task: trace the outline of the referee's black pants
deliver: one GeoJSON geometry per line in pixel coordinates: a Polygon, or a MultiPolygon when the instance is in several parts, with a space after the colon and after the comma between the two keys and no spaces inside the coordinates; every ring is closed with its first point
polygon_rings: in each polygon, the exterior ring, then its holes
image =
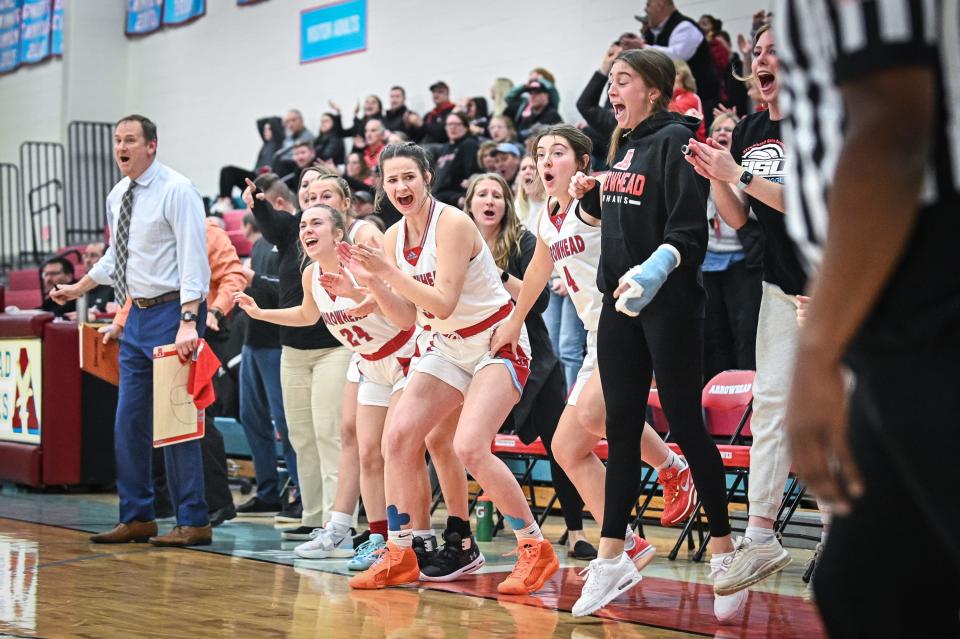
{"type": "Polygon", "coordinates": [[[950,339],[925,346],[902,347],[895,351],[878,347],[862,348],[852,359],[857,379],[851,402],[848,440],[864,481],[865,492],[848,516],[835,518],[813,580],[816,598],[830,638],[960,637],[960,411],[960,334],[950,339]]]}
{"type": "Polygon", "coordinates": [[[640,461],[640,444],[652,376],[655,369],[660,399],[669,424],[672,438],[680,447],[690,466],[694,482],[708,518],[711,536],[718,537],[730,534],[723,466],[719,451],[705,429],[701,408],[703,340],[703,318],[650,315],[644,312],[634,319],[618,312],[613,305],[605,300],[601,312],[598,333],[598,365],[607,413],[606,427],[609,450],[605,489],[605,514],[602,529],[602,537],[623,539],[630,512],[637,499],[642,468],[640,461]]]}

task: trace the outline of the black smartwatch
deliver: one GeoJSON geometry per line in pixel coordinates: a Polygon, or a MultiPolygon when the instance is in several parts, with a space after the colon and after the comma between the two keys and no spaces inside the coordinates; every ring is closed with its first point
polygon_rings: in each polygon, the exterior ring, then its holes
{"type": "Polygon", "coordinates": [[[754,178],[754,174],[749,170],[745,170],[740,177],[737,186],[740,190],[745,190],[750,184],[754,178]]]}
{"type": "Polygon", "coordinates": [[[186,311],[181,314],[181,321],[186,322],[192,322],[197,323],[199,318],[197,313],[186,311]]]}
{"type": "Polygon", "coordinates": [[[222,321],[224,317],[224,313],[217,308],[213,308],[210,312],[212,313],[218,322],[222,321]]]}
{"type": "Polygon", "coordinates": [[[507,283],[509,279],[510,275],[505,269],[501,274],[501,280],[503,283],[507,283]]]}

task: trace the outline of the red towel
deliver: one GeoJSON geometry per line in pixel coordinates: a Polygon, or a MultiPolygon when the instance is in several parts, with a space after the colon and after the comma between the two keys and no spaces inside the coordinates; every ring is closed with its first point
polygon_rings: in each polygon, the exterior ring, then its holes
{"type": "Polygon", "coordinates": [[[191,364],[187,387],[187,391],[194,397],[194,403],[198,410],[204,409],[212,404],[216,398],[212,380],[221,366],[221,362],[204,339],[200,339],[191,364]]]}

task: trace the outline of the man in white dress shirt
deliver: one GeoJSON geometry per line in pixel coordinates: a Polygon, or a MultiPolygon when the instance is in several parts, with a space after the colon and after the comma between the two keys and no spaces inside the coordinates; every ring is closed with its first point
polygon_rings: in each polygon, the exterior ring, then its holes
{"type": "Polygon", "coordinates": [[[210,281],[202,198],[189,180],[156,160],[157,132],[155,124],[143,116],[131,115],[118,121],[114,134],[115,158],[124,177],[106,197],[112,241],[105,254],[78,283],[57,288],[50,296],[60,304],[80,296],[99,285],[113,284],[120,306],[128,297],[133,302],[120,346],[120,386],[115,428],[115,448],[120,515],[116,528],[90,538],[97,543],[149,542],[158,546],[208,545],[212,538],[204,495],[200,441],[192,441],[165,447],[164,454],[169,487],[178,523],[169,535],[157,536],[151,475],[152,419],[152,353],[155,346],[174,343],[181,358],[186,359],[195,351],[206,313],[204,301],[210,281]]]}

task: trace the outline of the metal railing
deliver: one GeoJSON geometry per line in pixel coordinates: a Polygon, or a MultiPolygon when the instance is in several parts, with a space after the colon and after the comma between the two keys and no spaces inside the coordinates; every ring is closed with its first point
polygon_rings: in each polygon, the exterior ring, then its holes
{"type": "Polygon", "coordinates": [[[65,200],[65,157],[63,145],[59,143],[27,141],[20,145],[21,186],[26,198],[26,209],[19,219],[20,255],[25,256],[35,264],[40,264],[44,256],[63,246],[65,238],[64,210],[65,200]]]}
{"type": "Polygon", "coordinates": [[[65,244],[78,244],[101,240],[106,226],[106,198],[112,188],[122,177],[114,160],[112,142],[114,125],[107,122],[74,121],[69,124],[67,132],[68,143],[67,206],[65,222],[65,244]]]}
{"type": "Polygon", "coordinates": [[[0,163],[0,271],[15,269],[19,266],[21,246],[20,241],[19,228],[22,217],[22,200],[19,169],[17,165],[9,163],[0,163]]]}

